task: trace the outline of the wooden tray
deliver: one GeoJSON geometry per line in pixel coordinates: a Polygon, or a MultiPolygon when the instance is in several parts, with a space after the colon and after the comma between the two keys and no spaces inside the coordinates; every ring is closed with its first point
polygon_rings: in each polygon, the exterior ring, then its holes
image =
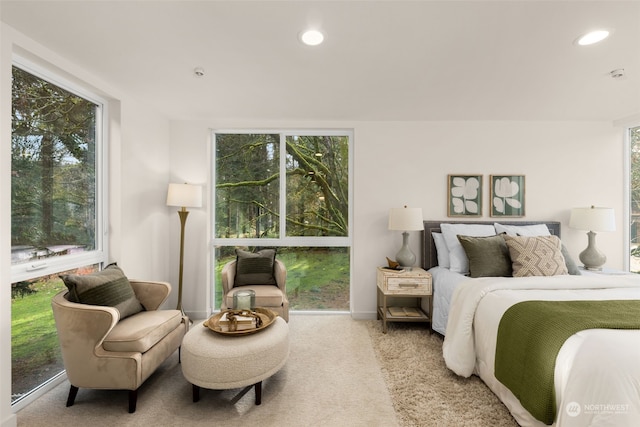
{"type": "Polygon", "coordinates": [[[220,320],[226,311],[222,311],[212,316],[208,319],[204,321],[203,326],[206,327],[215,332],[223,335],[234,336],[240,336],[252,334],[263,330],[272,324],[278,316],[278,314],[271,310],[265,308],[257,307],[252,311],[259,316],[262,321],[262,325],[254,329],[249,329],[237,331],[223,331],[219,324],[220,320]]]}

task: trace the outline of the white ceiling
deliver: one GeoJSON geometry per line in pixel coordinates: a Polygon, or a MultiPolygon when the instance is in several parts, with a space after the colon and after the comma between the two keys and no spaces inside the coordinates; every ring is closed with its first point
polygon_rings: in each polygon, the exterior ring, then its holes
{"type": "Polygon", "coordinates": [[[401,120],[617,120],[640,112],[640,1],[322,1],[54,1],[1,1],[0,18],[6,23],[116,87],[152,105],[172,119],[401,120]],[[609,28],[614,34],[598,45],[580,47],[572,43],[579,35],[596,28],[609,28]],[[303,46],[298,40],[299,32],[308,27],[320,28],[326,35],[325,43],[316,47],[303,46]],[[619,80],[609,77],[610,71],[623,67],[627,75],[619,80]],[[194,77],[194,67],[203,67],[205,77],[194,77]]]}

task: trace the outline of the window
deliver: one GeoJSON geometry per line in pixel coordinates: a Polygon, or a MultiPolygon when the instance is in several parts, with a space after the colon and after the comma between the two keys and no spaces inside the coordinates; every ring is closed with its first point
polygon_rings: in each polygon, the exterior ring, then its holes
{"type": "Polygon", "coordinates": [[[630,255],[629,264],[631,272],[640,273],[640,126],[631,128],[628,131],[630,176],[629,195],[630,201],[629,206],[630,224],[629,222],[630,240],[630,255]]]}
{"type": "Polygon", "coordinates": [[[219,308],[221,292],[219,274],[224,264],[235,258],[235,247],[241,247],[253,250],[266,246],[278,248],[278,257],[287,265],[287,292],[292,310],[349,310],[350,245],[351,149],[351,133],[342,131],[286,132],[248,133],[231,131],[214,133],[214,217],[213,222],[215,254],[216,300],[213,304],[219,308]]]}
{"type": "Polygon", "coordinates": [[[53,295],[65,288],[58,276],[64,272],[95,271],[106,258],[105,243],[101,240],[105,208],[101,188],[103,168],[102,122],[104,115],[104,103],[99,98],[87,94],[79,88],[26,61],[18,59],[12,70],[12,153],[11,176],[12,314],[12,405],[23,401],[31,392],[62,372],[63,368],[50,302],[53,295]]]}

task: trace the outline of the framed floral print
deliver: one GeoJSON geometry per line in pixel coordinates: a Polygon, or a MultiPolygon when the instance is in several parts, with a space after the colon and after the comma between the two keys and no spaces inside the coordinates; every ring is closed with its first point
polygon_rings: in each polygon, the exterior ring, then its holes
{"type": "Polygon", "coordinates": [[[482,175],[448,175],[448,217],[478,217],[482,215],[482,175]]]}
{"type": "Polygon", "coordinates": [[[525,214],[525,175],[491,175],[490,180],[491,190],[490,194],[491,200],[490,216],[494,217],[523,217],[525,214]]]}

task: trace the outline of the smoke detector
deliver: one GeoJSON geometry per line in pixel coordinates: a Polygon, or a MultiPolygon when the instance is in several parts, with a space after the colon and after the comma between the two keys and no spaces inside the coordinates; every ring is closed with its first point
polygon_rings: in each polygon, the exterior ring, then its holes
{"type": "Polygon", "coordinates": [[[612,71],[609,73],[612,78],[616,79],[624,77],[625,73],[625,70],[621,68],[622,69],[616,69],[612,71]]]}

